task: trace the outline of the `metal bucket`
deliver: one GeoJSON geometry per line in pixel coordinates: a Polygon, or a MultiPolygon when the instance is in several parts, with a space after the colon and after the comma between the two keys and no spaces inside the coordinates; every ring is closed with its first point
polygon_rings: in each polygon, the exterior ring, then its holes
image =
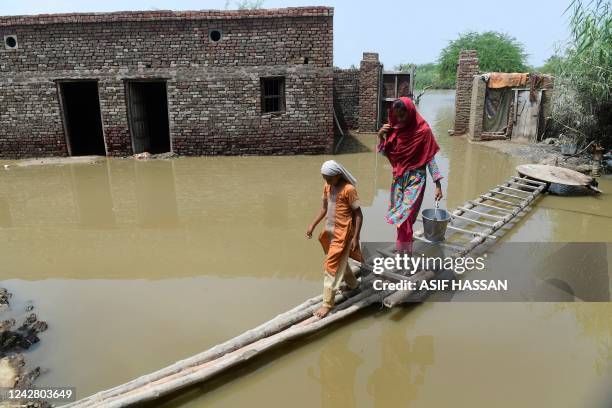
{"type": "Polygon", "coordinates": [[[450,221],[450,213],[443,209],[436,208],[432,209],[426,209],[422,211],[422,218],[425,238],[433,242],[439,242],[444,241],[448,222],[450,221]]]}

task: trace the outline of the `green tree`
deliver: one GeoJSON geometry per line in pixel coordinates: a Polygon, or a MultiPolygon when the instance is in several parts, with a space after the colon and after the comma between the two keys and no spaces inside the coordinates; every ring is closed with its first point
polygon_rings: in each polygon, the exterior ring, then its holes
{"type": "Polygon", "coordinates": [[[481,33],[473,32],[469,32],[461,34],[458,39],[450,41],[448,45],[441,51],[439,58],[439,68],[441,85],[450,86],[454,86],[456,74],[456,65],[460,51],[465,50],[477,50],[480,70],[484,72],[524,72],[527,68],[525,62],[527,55],[524,51],[523,45],[516,41],[516,39],[506,34],[491,31],[481,33]]]}
{"type": "Polygon", "coordinates": [[[432,63],[418,64],[403,63],[395,67],[395,70],[402,71],[406,70],[406,71],[410,70],[412,66],[416,66],[414,84],[414,90],[417,91],[422,90],[427,87],[430,87],[436,89],[445,88],[449,88],[449,86],[445,86],[441,83],[440,78],[439,68],[438,64],[431,62],[432,63]]]}
{"type": "Polygon", "coordinates": [[[541,67],[535,68],[535,71],[546,74],[550,74],[555,75],[559,73],[561,66],[563,62],[563,58],[557,55],[553,55],[549,57],[541,67]]]}

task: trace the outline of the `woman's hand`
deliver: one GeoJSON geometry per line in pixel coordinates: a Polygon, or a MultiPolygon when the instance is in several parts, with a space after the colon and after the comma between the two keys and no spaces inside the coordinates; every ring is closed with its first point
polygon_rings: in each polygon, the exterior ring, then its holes
{"type": "Polygon", "coordinates": [[[378,136],[379,138],[383,138],[391,129],[391,125],[389,124],[384,124],[379,130],[378,132],[378,136]]]}
{"type": "Polygon", "coordinates": [[[355,237],[351,240],[350,247],[351,251],[354,251],[359,248],[359,239],[356,237],[355,237]]]}
{"type": "Polygon", "coordinates": [[[311,240],[313,232],[314,228],[314,225],[309,225],[306,232],[306,237],[311,240]]]}
{"type": "Polygon", "coordinates": [[[435,201],[440,201],[443,197],[442,189],[440,183],[438,182],[437,181],[435,189],[434,194],[435,201]]]}

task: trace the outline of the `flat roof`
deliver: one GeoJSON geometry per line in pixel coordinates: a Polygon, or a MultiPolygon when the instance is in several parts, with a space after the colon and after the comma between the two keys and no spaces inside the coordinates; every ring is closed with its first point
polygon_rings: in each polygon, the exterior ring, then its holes
{"type": "Polygon", "coordinates": [[[326,17],[333,16],[333,7],[295,7],[271,9],[225,10],[207,10],[185,11],[160,10],[144,11],[127,11],[96,13],[77,13],[0,16],[0,26],[41,25],[76,23],[101,23],[155,21],[190,20],[213,20],[246,19],[276,18],[289,17],[326,17]]]}

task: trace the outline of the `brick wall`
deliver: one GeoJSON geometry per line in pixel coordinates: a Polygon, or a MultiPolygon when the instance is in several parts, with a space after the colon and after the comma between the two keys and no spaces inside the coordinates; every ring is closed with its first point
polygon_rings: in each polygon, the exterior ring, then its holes
{"type": "Polygon", "coordinates": [[[357,129],[359,125],[359,69],[334,69],[334,107],[339,120],[343,128],[353,129],[357,129]]]}
{"type": "Polygon", "coordinates": [[[125,81],[131,79],[163,79],[167,82],[171,145],[178,154],[261,154],[330,153],[333,142],[333,67],[333,9],[324,7],[269,10],[182,12],[163,11],[0,17],[0,38],[16,33],[19,44],[17,50],[0,49],[0,157],[68,155],[55,80],[67,79],[93,79],[98,81],[105,144],[109,155],[126,155],[132,152],[125,96],[125,81]],[[286,110],[278,115],[261,114],[260,76],[286,76],[286,110]],[[222,40],[215,43],[208,38],[211,29],[222,31],[222,40]]]}
{"type": "Polygon", "coordinates": [[[472,97],[472,87],[474,75],[478,74],[478,64],[477,51],[473,50],[465,50],[460,52],[457,66],[456,85],[455,108],[455,115],[454,134],[457,135],[465,134],[468,130],[470,113],[470,105],[472,97]]]}
{"type": "Polygon", "coordinates": [[[380,85],[382,70],[382,65],[379,61],[377,53],[363,53],[363,58],[360,65],[359,84],[359,119],[358,126],[360,131],[365,132],[371,132],[376,131],[378,111],[380,85]]]}
{"type": "MultiPolygon", "coordinates": [[[[35,81],[29,82],[21,81],[8,86],[0,85],[0,157],[53,156],[67,155],[67,150],[56,90],[53,82],[41,82],[35,81]]],[[[0,84],[6,81],[4,77],[0,79],[0,84]]]]}

